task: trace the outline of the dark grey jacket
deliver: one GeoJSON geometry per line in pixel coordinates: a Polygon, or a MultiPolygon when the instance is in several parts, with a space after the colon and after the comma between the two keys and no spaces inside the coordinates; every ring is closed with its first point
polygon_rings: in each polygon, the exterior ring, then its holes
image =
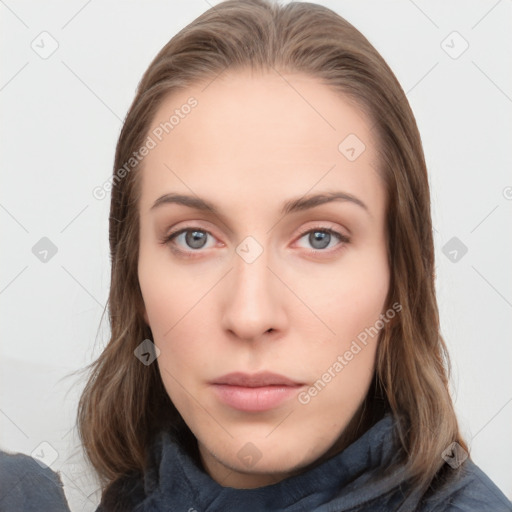
{"type": "Polygon", "coordinates": [[[115,483],[105,495],[97,512],[164,512],[358,512],[410,511],[431,512],[512,512],[512,504],[484,473],[469,458],[454,470],[447,462],[443,467],[438,483],[424,495],[410,494],[399,471],[386,475],[384,470],[389,467],[397,451],[397,444],[392,417],[388,414],[345,450],[318,466],[300,475],[288,478],[276,484],[254,489],[238,489],[222,487],[206,474],[182,448],[163,432],[155,446],[145,475],[133,474],[115,483]]]}
{"type": "Polygon", "coordinates": [[[0,451],[0,512],[70,512],[67,503],[59,476],[48,467],[40,465],[35,459],[23,454],[11,454],[0,451]]]}

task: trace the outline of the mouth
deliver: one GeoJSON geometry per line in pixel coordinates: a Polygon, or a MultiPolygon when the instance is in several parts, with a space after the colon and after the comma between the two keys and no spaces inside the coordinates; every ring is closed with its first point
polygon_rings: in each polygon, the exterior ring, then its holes
{"type": "Polygon", "coordinates": [[[270,410],[278,407],[286,401],[296,395],[298,391],[305,384],[293,380],[278,374],[267,372],[262,372],[255,374],[249,374],[238,372],[225,375],[211,382],[212,388],[218,399],[226,405],[237,410],[247,412],[260,412],[270,410]]]}

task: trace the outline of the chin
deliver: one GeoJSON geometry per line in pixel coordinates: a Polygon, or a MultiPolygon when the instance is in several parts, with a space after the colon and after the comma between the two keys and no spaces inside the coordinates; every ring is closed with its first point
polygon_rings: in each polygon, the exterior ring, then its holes
{"type": "MultiPolygon", "coordinates": [[[[270,480],[278,481],[300,472],[320,458],[329,449],[330,443],[323,446],[313,446],[305,448],[306,440],[290,433],[284,436],[277,437],[258,438],[254,436],[241,438],[229,442],[224,446],[214,443],[214,450],[209,450],[208,444],[202,444],[220,464],[238,473],[254,476],[255,481],[266,477],[270,480]],[[294,439],[293,444],[289,444],[289,439],[294,439]]],[[[268,485],[264,483],[260,485],[268,485]]]]}

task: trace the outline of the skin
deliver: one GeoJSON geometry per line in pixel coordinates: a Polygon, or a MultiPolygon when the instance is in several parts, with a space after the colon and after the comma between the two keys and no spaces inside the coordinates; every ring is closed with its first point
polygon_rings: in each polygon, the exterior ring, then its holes
{"type": "MultiPolygon", "coordinates": [[[[385,222],[385,188],[377,172],[377,156],[370,123],[359,109],[316,79],[300,74],[259,73],[241,71],[225,73],[206,88],[198,85],[168,96],[156,113],[148,135],[194,95],[199,104],[144,158],[141,179],[139,277],[145,308],[144,316],[161,354],[156,361],[169,396],[196,437],[205,471],[219,484],[237,488],[252,488],[275,483],[342,449],[337,442],[366,395],[374,372],[377,338],[367,344],[307,405],[299,402],[297,393],[307,391],[348,349],[361,330],[374,325],[384,310],[389,284],[385,222]],[[234,370],[252,374],[266,369],[304,384],[294,396],[273,409],[261,412],[241,412],[218,400],[209,382],[234,370]],[[349,201],[336,201],[282,216],[282,203],[302,195],[342,191],[358,198],[368,209],[349,201]],[[217,206],[220,216],[174,203],[151,208],[159,197],[170,192],[199,196],[217,206]],[[348,134],[355,134],[367,147],[355,161],[349,161],[337,148],[348,134]],[[166,235],[186,227],[209,232],[203,247],[192,246],[185,233],[164,244],[166,235]],[[255,239],[263,252],[250,264],[235,251],[248,235],[255,239]],[[326,248],[311,238],[320,229],[331,228],[350,239],[346,243],[332,235],[326,248]],[[257,460],[250,465],[239,454],[248,452],[257,460]],[[190,254],[192,258],[176,252],[176,248],[190,254]]],[[[251,245],[248,253],[255,255],[257,245],[251,245]]]]}

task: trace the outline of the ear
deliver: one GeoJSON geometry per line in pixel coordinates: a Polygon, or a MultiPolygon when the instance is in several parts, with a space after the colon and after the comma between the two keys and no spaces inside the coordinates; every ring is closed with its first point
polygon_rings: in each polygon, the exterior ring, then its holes
{"type": "Polygon", "coordinates": [[[147,312],[145,305],[143,301],[141,301],[140,310],[141,308],[142,315],[146,324],[149,326],[149,320],[147,312]]]}

